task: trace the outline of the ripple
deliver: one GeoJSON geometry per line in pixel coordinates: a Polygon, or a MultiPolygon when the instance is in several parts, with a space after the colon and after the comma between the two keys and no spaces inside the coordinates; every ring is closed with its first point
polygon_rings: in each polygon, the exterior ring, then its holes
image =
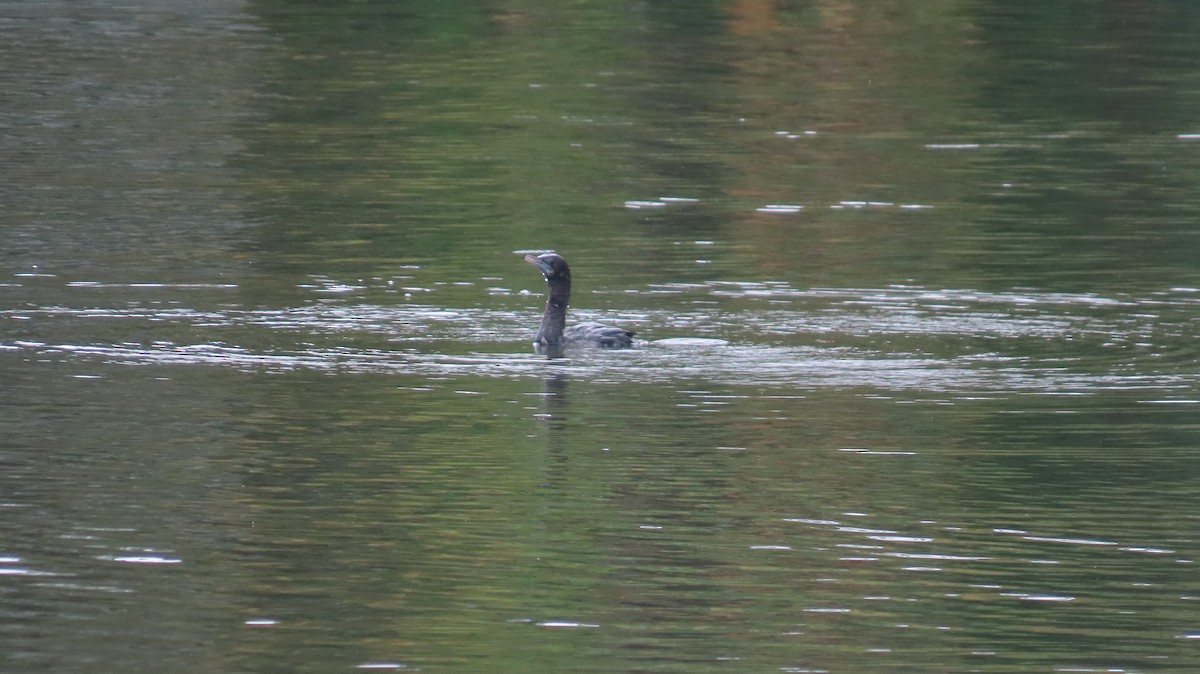
{"type": "MultiPolygon", "coordinates": [[[[671,309],[652,307],[635,311],[577,311],[577,320],[602,320],[626,325],[653,339],[639,342],[642,348],[621,352],[579,352],[551,362],[525,349],[537,310],[350,303],[334,298],[296,307],[269,309],[205,309],[182,306],[46,307],[0,311],[0,316],[22,317],[32,327],[22,339],[0,344],[0,353],[36,352],[128,364],[216,365],[244,369],[414,373],[434,376],[541,377],[554,370],[606,382],[659,382],[698,379],[734,385],[785,386],[802,389],[863,387],[883,390],[941,392],[966,400],[1007,394],[1082,395],[1101,390],[1150,390],[1146,404],[1193,405],[1199,376],[1183,351],[1136,346],[1147,341],[1178,344],[1196,337],[1193,317],[1200,304],[1195,292],[1166,291],[1141,297],[1108,297],[1090,294],[1013,292],[1005,293],[899,286],[873,289],[795,288],[782,281],[718,281],[654,285],[637,292],[679,294],[671,309]],[[129,341],[47,339],[58,327],[77,338],[87,334],[90,321],[107,323],[95,336],[120,334],[113,321],[129,321],[129,341]],[[201,338],[191,343],[174,338],[140,342],[147,322],[163,335],[161,324],[177,325],[201,338]],[[745,300],[739,311],[722,311],[719,303],[678,310],[691,297],[745,300]],[[1070,341],[1069,355],[1054,345],[1070,341]],[[1007,346],[1026,339],[1019,350],[1007,346]]],[[[849,447],[843,453],[908,455],[912,452],[849,447]]]]}
{"type": "Polygon", "coordinates": [[[1018,592],[1001,592],[999,596],[1015,598],[1025,601],[1059,603],[1075,601],[1075,597],[1071,596],[1061,595],[1034,594],[1018,592]]]}

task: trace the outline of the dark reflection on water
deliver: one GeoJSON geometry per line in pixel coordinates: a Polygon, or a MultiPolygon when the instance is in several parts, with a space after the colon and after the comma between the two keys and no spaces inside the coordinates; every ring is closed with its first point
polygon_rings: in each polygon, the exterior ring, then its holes
{"type": "Polygon", "coordinates": [[[0,14],[5,111],[0,112],[0,373],[0,670],[16,672],[148,671],[211,672],[445,671],[850,672],[1196,671],[1200,594],[1195,590],[1198,288],[1197,243],[1196,10],[1179,3],[1082,7],[1037,3],[649,3],[493,4],[205,0],[168,8],[152,2],[9,3],[0,14]],[[539,357],[530,348],[544,284],[512,250],[554,247],[575,269],[574,318],[626,325],[644,339],[636,350],[539,357]]]}

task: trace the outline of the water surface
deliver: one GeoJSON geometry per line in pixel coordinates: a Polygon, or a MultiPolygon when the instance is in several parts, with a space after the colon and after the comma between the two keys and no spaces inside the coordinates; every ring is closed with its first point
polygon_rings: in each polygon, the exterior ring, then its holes
{"type": "Polygon", "coordinates": [[[1031,3],[642,3],[500,6],[211,0],[172,8],[150,3],[13,3],[0,13],[6,110],[0,114],[0,369],[7,384],[0,393],[0,661],[5,672],[172,671],[683,672],[1189,672],[1200,666],[1195,512],[1200,308],[1196,11],[1176,3],[1082,9],[1031,3]],[[553,247],[573,262],[573,318],[616,323],[638,332],[638,349],[540,358],[529,345],[544,300],[542,279],[513,251],[553,247]]]}

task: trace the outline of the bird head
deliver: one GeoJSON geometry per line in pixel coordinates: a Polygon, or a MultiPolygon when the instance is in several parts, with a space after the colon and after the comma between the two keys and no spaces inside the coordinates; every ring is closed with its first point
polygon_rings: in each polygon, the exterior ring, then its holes
{"type": "Polygon", "coordinates": [[[524,259],[526,262],[536,267],[544,276],[547,281],[570,281],[570,269],[565,259],[555,253],[545,253],[537,256],[526,255],[524,259]]]}

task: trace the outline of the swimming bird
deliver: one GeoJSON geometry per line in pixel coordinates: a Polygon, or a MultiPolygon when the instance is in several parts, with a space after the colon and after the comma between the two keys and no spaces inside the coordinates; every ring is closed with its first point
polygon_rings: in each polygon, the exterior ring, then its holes
{"type": "Polygon", "coordinates": [[[630,348],[633,343],[633,332],[612,326],[594,322],[585,322],[565,328],[566,315],[571,289],[571,272],[566,260],[556,253],[545,253],[537,256],[527,255],[523,259],[543,273],[548,286],[549,294],[542,320],[534,341],[534,346],[540,350],[556,351],[571,346],[578,346],[598,348],[630,348]]]}

